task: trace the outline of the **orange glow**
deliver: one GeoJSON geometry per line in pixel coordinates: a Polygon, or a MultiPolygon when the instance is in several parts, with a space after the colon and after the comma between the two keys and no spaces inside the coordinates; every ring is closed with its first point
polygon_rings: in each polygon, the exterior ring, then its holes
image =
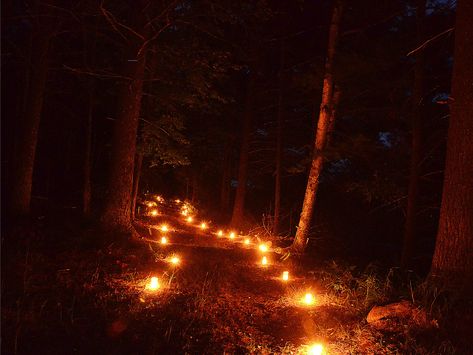
{"type": "Polygon", "coordinates": [[[170,230],[169,229],[167,225],[166,224],[162,224],[160,228],[162,232],[166,232],[170,230]]]}
{"type": "Polygon", "coordinates": [[[229,234],[229,238],[232,239],[236,238],[235,237],[235,233],[233,232],[232,232],[229,234]]]}
{"type": "Polygon", "coordinates": [[[168,241],[166,237],[164,235],[161,239],[160,243],[163,244],[167,244],[168,241]]]}
{"type": "Polygon", "coordinates": [[[148,207],[152,207],[156,205],[154,202],[148,202],[147,205],[148,207]]]}
{"type": "Polygon", "coordinates": [[[289,273],[288,271],[284,271],[282,275],[282,280],[284,281],[288,281],[289,279],[289,273]]]}
{"type": "Polygon", "coordinates": [[[151,277],[150,281],[149,282],[146,287],[146,289],[151,290],[149,291],[154,291],[158,290],[160,286],[159,283],[158,277],[151,277]]]}
{"type": "Polygon", "coordinates": [[[179,204],[181,202],[180,199],[177,199],[176,198],[175,203],[179,204]]]}
{"type": "Polygon", "coordinates": [[[265,252],[269,251],[268,250],[268,248],[266,244],[260,244],[259,246],[259,250],[264,253],[265,252]]]}
{"type": "Polygon", "coordinates": [[[154,209],[150,212],[151,216],[157,216],[158,214],[158,210],[156,209],[154,209]]]}
{"type": "Polygon", "coordinates": [[[205,229],[207,228],[207,224],[204,222],[202,222],[200,226],[200,228],[204,230],[205,229]]]}
{"type": "Polygon", "coordinates": [[[248,238],[247,238],[244,240],[244,244],[247,245],[251,244],[250,243],[250,239],[248,238]]]}
{"type": "Polygon", "coordinates": [[[172,264],[177,265],[180,263],[180,258],[176,256],[175,256],[171,258],[170,261],[172,264]]]}
{"type": "Polygon", "coordinates": [[[319,343],[312,344],[314,345],[309,346],[307,354],[310,355],[320,355],[324,354],[324,347],[323,345],[319,343]]]}
{"type": "Polygon", "coordinates": [[[268,261],[266,256],[265,255],[262,259],[261,264],[264,266],[268,264],[268,261]]]}
{"type": "Polygon", "coordinates": [[[310,293],[306,293],[302,300],[303,303],[307,305],[313,305],[315,302],[315,297],[310,293]]]}
{"type": "Polygon", "coordinates": [[[219,230],[217,234],[219,237],[223,236],[223,231],[221,230],[219,230]]]}
{"type": "Polygon", "coordinates": [[[193,221],[193,217],[191,216],[190,216],[186,219],[188,223],[191,223],[193,221]]]}
{"type": "Polygon", "coordinates": [[[188,215],[188,211],[185,209],[181,211],[181,213],[183,216],[187,216],[188,215]]]}

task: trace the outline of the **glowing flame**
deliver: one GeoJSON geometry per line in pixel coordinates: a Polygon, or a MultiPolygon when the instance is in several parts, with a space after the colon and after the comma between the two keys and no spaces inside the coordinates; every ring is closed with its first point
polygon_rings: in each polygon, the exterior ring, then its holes
{"type": "Polygon", "coordinates": [[[193,217],[191,216],[190,216],[186,219],[188,223],[191,223],[193,221],[193,217]]]}
{"type": "Polygon", "coordinates": [[[152,207],[156,204],[152,202],[148,202],[147,205],[148,207],[152,207]]]}
{"type": "Polygon", "coordinates": [[[181,202],[180,199],[177,199],[176,198],[175,203],[179,204],[181,202]]]}
{"type": "Polygon", "coordinates": [[[162,243],[160,244],[167,244],[168,241],[166,237],[164,236],[162,237],[160,242],[162,243]]]}
{"type": "Polygon", "coordinates": [[[183,216],[187,216],[188,215],[188,211],[185,209],[181,211],[181,213],[183,216]]]}
{"type": "Polygon", "coordinates": [[[266,256],[265,255],[262,259],[261,263],[263,266],[268,264],[268,261],[266,256]]]}
{"type": "Polygon", "coordinates": [[[249,245],[250,243],[249,237],[248,239],[247,237],[244,241],[245,246],[246,245],[249,245]]]}
{"type": "Polygon", "coordinates": [[[158,277],[151,277],[150,281],[149,282],[146,287],[149,290],[154,291],[160,288],[158,277]]]}
{"type": "Polygon", "coordinates": [[[268,248],[266,244],[260,244],[259,246],[259,250],[264,253],[265,252],[269,251],[268,250],[268,248]]]}
{"type": "Polygon", "coordinates": [[[219,237],[223,236],[223,231],[221,230],[219,230],[217,234],[219,237]]]}
{"type": "Polygon", "coordinates": [[[200,228],[204,230],[205,229],[207,228],[207,224],[204,222],[202,222],[200,226],[200,228]]]}
{"type": "Polygon", "coordinates": [[[324,352],[324,347],[323,345],[319,343],[316,343],[312,345],[308,348],[308,350],[307,354],[310,355],[322,355],[324,352]]]}
{"type": "Polygon", "coordinates": [[[306,293],[302,300],[303,303],[307,305],[313,305],[315,302],[315,297],[310,293],[306,293]]]}
{"type": "Polygon", "coordinates": [[[176,256],[175,256],[171,258],[170,261],[172,264],[177,265],[180,263],[180,258],[176,256]]]}
{"type": "Polygon", "coordinates": [[[236,238],[235,237],[235,233],[233,232],[232,232],[229,234],[229,238],[232,239],[236,238]]]}
{"type": "Polygon", "coordinates": [[[282,280],[287,281],[289,280],[289,273],[288,271],[284,271],[282,275],[282,280]]]}
{"type": "Polygon", "coordinates": [[[160,228],[162,232],[166,232],[170,230],[169,229],[167,225],[166,224],[162,224],[160,228]]]}
{"type": "Polygon", "coordinates": [[[158,215],[158,210],[156,209],[154,209],[150,212],[151,216],[155,216],[154,217],[158,215]]]}

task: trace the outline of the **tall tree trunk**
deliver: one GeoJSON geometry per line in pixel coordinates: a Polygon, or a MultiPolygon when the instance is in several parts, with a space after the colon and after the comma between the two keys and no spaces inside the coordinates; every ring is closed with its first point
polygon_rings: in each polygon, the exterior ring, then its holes
{"type": "Polygon", "coordinates": [[[333,92],[333,66],[337,43],[342,9],[340,1],[336,1],[333,11],[329,33],[327,56],[325,64],[325,70],[322,97],[317,127],[311,168],[309,174],[304,200],[295,238],[292,245],[292,249],[298,253],[302,253],[305,249],[306,245],[308,241],[308,237],[319,180],[323,165],[323,155],[326,144],[330,120],[330,111],[333,92]]]}
{"type": "Polygon", "coordinates": [[[137,197],[139,190],[139,184],[141,175],[141,171],[143,158],[143,154],[138,149],[135,156],[134,166],[133,185],[132,195],[131,212],[131,217],[133,221],[135,218],[136,205],[137,197]]]}
{"type": "Polygon", "coordinates": [[[231,143],[227,141],[225,145],[223,160],[222,164],[223,166],[221,186],[220,199],[220,206],[222,211],[228,211],[230,203],[230,195],[231,173],[231,143]]]}
{"type": "Polygon", "coordinates": [[[48,58],[52,33],[48,25],[41,25],[41,19],[37,20],[38,25],[33,29],[31,54],[28,83],[25,94],[25,105],[22,117],[20,117],[18,136],[18,147],[15,158],[12,186],[10,191],[9,212],[14,216],[21,216],[28,215],[30,211],[33,172],[38,138],[38,133],[48,70],[48,58]]]}
{"type": "MultiPolygon", "coordinates": [[[[412,136],[410,168],[406,216],[404,236],[403,247],[401,258],[401,267],[405,268],[409,267],[412,255],[416,237],[416,225],[418,206],[418,197],[420,170],[422,155],[421,143],[422,135],[423,94],[424,68],[424,50],[419,50],[416,54],[414,86],[412,101],[412,107],[411,132],[412,136]]],[[[423,41],[423,23],[425,15],[426,0],[417,0],[417,8],[416,12],[417,22],[417,45],[420,46],[423,41]]]]}
{"type": "Polygon", "coordinates": [[[246,95],[245,111],[243,121],[243,125],[239,159],[238,176],[238,181],[232,214],[231,225],[237,228],[244,220],[244,208],[246,193],[248,169],[248,158],[250,145],[253,109],[255,73],[249,73],[248,86],[246,95]]]}
{"type": "MultiPolygon", "coordinates": [[[[133,179],[137,134],[141,104],[147,47],[142,42],[135,40],[130,40],[127,55],[123,59],[124,64],[123,75],[129,79],[123,82],[118,100],[120,107],[114,129],[112,145],[112,159],[107,194],[101,219],[102,227],[126,231],[131,229],[131,212],[133,179]]],[[[147,22],[144,12],[144,6],[137,6],[134,23],[142,30],[147,22]]]]}
{"type": "Polygon", "coordinates": [[[431,275],[453,286],[464,287],[463,291],[471,290],[473,283],[473,168],[472,160],[473,154],[473,87],[473,67],[470,62],[473,57],[473,27],[470,22],[473,17],[473,2],[466,0],[461,0],[458,2],[455,35],[455,46],[452,88],[451,116],[449,125],[444,183],[437,240],[431,268],[431,275]]]}
{"type": "Polygon", "coordinates": [[[93,109],[93,85],[91,82],[89,89],[89,105],[87,118],[85,124],[85,149],[83,167],[83,177],[82,200],[82,210],[84,218],[89,218],[91,214],[91,196],[92,192],[91,185],[92,157],[92,131],[93,109]]]}
{"type": "Polygon", "coordinates": [[[283,125],[283,91],[284,85],[283,78],[284,64],[285,66],[284,39],[281,43],[280,63],[278,89],[278,104],[277,117],[276,140],[276,155],[275,184],[274,207],[273,229],[272,231],[274,235],[277,235],[279,231],[280,217],[281,189],[282,162],[283,158],[283,143],[282,139],[283,125]]]}
{"type": "Polygon", "coordinates": [[[327,135],[328,133],[326,144],[328,146],[330,146],[334,129],[335,127],[335,122],[337,114],[339,102],[340,102],[341,92],[340,88],[336,85],[335,85],[331,104],[330,113],[329,125],[327,135]]]}

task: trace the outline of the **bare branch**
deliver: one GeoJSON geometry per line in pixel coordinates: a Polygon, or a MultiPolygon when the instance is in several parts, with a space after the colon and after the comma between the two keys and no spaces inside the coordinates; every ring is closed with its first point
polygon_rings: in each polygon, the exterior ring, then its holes
{"type": "Polygon", "coordinates": [[[405,56],[409,56],[415,53],[420,50],[424,49],[429,43],[441,37],[442,36],[451,32],[454,30],[454,27],[452,27],[433,37],[426,41],[420,46],[413,50],[406,54],[408,55],[405,56]]]}

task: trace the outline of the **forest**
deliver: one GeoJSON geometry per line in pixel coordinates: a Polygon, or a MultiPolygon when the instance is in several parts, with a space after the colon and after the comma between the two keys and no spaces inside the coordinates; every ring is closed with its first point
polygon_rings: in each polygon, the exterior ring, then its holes
{"type": "Polygon", "coordinates": [[[6,0],[1,3],[1,181],[1,349],[4,354],[469,354],[473,352],[473,20],[473,1],[465,0],[133,0],[6,0]]]}

